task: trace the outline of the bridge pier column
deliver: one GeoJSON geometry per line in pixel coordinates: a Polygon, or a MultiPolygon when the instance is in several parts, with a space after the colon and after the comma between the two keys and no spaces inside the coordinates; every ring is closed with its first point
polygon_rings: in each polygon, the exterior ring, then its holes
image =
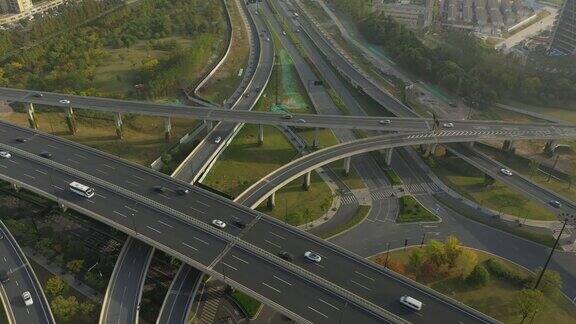
{"type": "Polygon", "coordinates": [[[513,153],[515,150],[515,142],[511,140],[505,140],[503,143],[502,150],[513,153]]]}
{"type": "Polygon", "coordinates": [[[30,128],[34,129],[38,129],[38,125],[35,113],[34,107],[32,103],[28,103],[27,111],[30,128]]]}
{"type": "Polygon", "coordinates": [[[390,148],[385,151],[385,162],[387,166],[390,166],[392,161],[393,148],[390,148]]]}
{"type": "Polygon", "coordinates": [[[267,205],[269,209],[274,209],[275,205],[276,205],[275,196],[275,192],[273,192],[268,198],[267,205]]]}
{"type": "Polygon", "coordinates": [[[313,147],[314,149],[318,149],[320,144],[319,141],[319,128],[315,128],[314,135],[313,143],[313,147]]]}
{"type": "Polygon", "coordinates": [[[304,179],[303,185],[303,189],[307,191],[310,188],[311,184],[311,171],[307,173],[306,172],[304,179]]]}
{"type": "Polygon", "coordinates": [[[264,141],[264,127],[263,125],[259,125],[258,134],[258,144],[259,146],[263,145],[264,141]]]}
{"type": "Polygon", "coordinates": [[[204,120],[204,122],[206,126],[206,133],[208,134],[213,128],[213,121],[209,120],[204,120]]]}
{"type": "Polygon", "coordinates": [[[12,189],[16,192],[19,192],[20,188],[20,186],[18,184],[14,183],[11,184],[12,189]]]}
{"type": "Polygon", "coordinates": [[[69,130],[69,131],[72,135],[76,134],[77,130],[77,124],[75,116],[75,114],[72,107],[69,107],[66,112],[66,120],[69,130]]]}
{"type": "Polygon", "coordinates": [[[344,175],[349,175],[351,162],[351,157],[346,157],[344,160],[344,175]]]}
{"type": "Polygon", "coordinates": [[[172,117],[168,116],[165,118],[164,127],[165,138],[166,142],[169,142],[171,139],[172,134],[171,133],[172,128],[171,123],[171,118],[172,117]]]}
{"type": "Polygon", "coordinates": [[[468,142],[464,145],[466,145],[470,148],[473,148],[474,147],[474,143],[476,142],[468,142]]]}
{"type": "Polygon", "coordinates": [[[60,209],[64,212],[66,212],[68,208],[64,203],[60,202],[59,201],[58,205],[60,209]]]}
{"type": "Polygon", "coordinates": [[[433,144],[429,144],[426,146],[426,150],[424,156],[424,157],[428,157],[431,153],[433,154],[435,152],[437,143],[436,145],[435,143],[433,144]]]}
{"type": "Polygon", "coordinates": [[[121,113],[117,113],[115,116],[115,126],[116,134],[119,139],[122,139],[123,137],[123,124],[122,117],[121,113]]]}

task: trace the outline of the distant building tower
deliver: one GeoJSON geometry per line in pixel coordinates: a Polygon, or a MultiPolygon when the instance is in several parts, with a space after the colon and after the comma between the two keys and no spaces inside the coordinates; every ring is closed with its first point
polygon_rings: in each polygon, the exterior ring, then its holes
{"type": "Polygon", "coordinates": [[[561,53],[567,55],[576,55],[576,0],[566,0],[557,18],[556,25],[550,48],[551,52],[561,53]]]}
{"type": "Polygon", "coordinates": [[[30,0],[0,0],[0,13],[12,13],[16,14],[26,12],[32,9],[32,1],[30,0]]]}

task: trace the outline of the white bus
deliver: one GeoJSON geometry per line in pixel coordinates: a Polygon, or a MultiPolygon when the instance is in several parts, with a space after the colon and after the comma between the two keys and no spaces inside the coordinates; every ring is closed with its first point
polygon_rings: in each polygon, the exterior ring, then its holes
{"type": "Polygon", "coordinates": [[[69,187],[71,191],[79,195],[89,198],[93,197],[95,193],[93,188],[91,188],[87,186],[74,181],[69,184],[69,187]]]}

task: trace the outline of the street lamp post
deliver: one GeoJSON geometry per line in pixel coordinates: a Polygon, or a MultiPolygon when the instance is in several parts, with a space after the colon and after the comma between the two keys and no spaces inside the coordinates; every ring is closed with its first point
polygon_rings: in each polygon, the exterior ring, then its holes
{"type": "Polygon", "coordinates": [[[560,214],[564,217],[564,221],[562,227],[558,236],[556,239],[555,243],[549,254],[542,270],[539,275],[534,287],[534,289],[537,289],[547,268],[555,250],[556,249],[559,242],[561,236],[568,222],[569,218],[568,219],[569,216],[573,218],[574,218],[574,216],[564,213],[560,214]]]}
{"type": "Polygon", "coordinates": [[[385,265],[386,269],[388,267],[388,263],[390,248],[390,242],[387,242],[387,249],[386,256],[385,265]]]}

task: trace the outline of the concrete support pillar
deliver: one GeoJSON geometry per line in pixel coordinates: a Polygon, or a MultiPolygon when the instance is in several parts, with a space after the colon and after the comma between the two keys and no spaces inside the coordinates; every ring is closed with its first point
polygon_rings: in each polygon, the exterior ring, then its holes
{"type": "Polygon", "coordinates": [[[19,192],[20,188],[20,186],[18,184],[14,183],[11,184],[12,189],[16,192],[19,192]]]}
{"type": "Polygon", "coordinates": [[[467,142],[466,144],[469,148],[473,148],[474,147],[474,143],[476,142],[467,142]]]}
{"type": "Polygon", "coordinates": [[[313,148],[318,149],[320,144],[319,141],[319,128],[315,128],[314,135],[313,144],[313,148]]]}
{"type": "Polygon", "coordinates": [[[268,200],[267,205],[269,209],[273,209],[274,208],[276,204],[275,199],[275,192],[273,192],[268,198],[268,200]]]}
{"type": "Polygon", "coordinates": [[[344,160],[344,175],[349,175],[351,162],[351,157],[346,157],[344,160]]]}
{"type": "Polygon", "coordinates": [[[503,143],[502,150],[512,152],[516,151],[515,150],[515,142],[511,140],[505,140],[503,143]]]}
{"type": "Polygon", "coordinates": [[[393,148],[390,148],[385,151],[385,162],[387,166],[390,166],[392,161],[393,148]]]}
{"type": "Polygon", "coordinates": [[[165,135],[165,139],[168,143],[171,139],[171,135],[172,136],[171,132],[172,128],[171,123],[171,117],[169,116],[165,118],[165,122],[164,125],[165,125],[164,129],[165,135]]]}
{"type": "Polygon", "coordinates": [[[307,172],[304,177],[303,188],[305,190],[309,190],[309,189],[311,185],[311,172],[307,172]]]}
{"type": "Polygon", "coordinates": [[[66,120],[69,130],[70,133],[72,134],[76,134],[77,130],[77,123],[76,121],[74,112],[72,107],[69,107],[66,112],[66,120]]]}
{"type": "Polygon", "coordinates": [[[206,133],[208,134],[213,128],[213,121],[209,120],[204,120],[204,122],[206,125],[206,133]]]}
{"type": "Polygon", "coordinates": [[[122,139],[123,137],[123,124],[122,117],[121,113],[117,113],[115,116],[115,126],[116,134],[119,139],[122,139]]]}
{"type": "Polygon", "coordinates": [[[38,125],[35,113],[34,107],[32,103],[28,103],[28,106],[27,111],[30,128],[34,129],[38,129],[38,125]]]}
{"type": "Polygon", "coordinates": [[[259,146],[263,145],[264,141],[264,127],[263,125],[259,125],[258,134],[258,144],[259,146]]]}
{"type": "Polygon", "coordinates": [[[424,157],[428,157],[435,149],[435,145],[437,144],[429,144],[426,146],[426,150],[424,156],[424,157]]]}
{"type": "Polygon", "coordinates": [[[64,212],[66,212],[68,208],[65,204],[60,202],[59,205],[58,203],[60,209],[64,212]]]}

